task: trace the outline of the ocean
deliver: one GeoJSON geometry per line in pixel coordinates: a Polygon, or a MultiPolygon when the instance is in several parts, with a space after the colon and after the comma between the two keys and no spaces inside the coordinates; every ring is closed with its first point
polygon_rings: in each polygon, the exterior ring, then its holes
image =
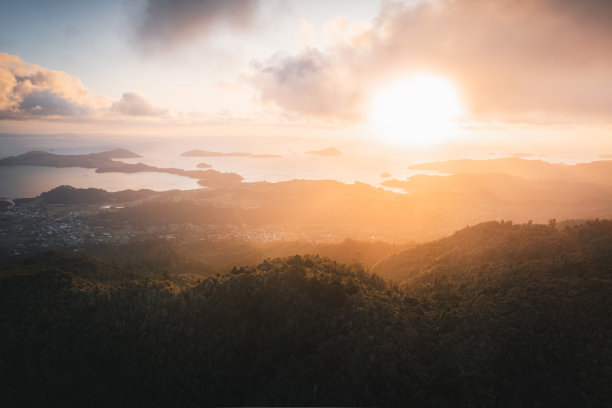
{"type": "MultiPolygon", "coordinates": [[[[296,179],[331,179],[347,183],[361,182],[380,187],[382,181],[388,178],[380,176],[385,172],[397,179],[404,179],[415,174],[438,174],[434,172],[415,171],[408,169],[408,165],[430,161],[457,158],[494,158],[486,150],[456,151],[431,148],[415,148],[392,146],[370,140],[341,138],[332,140],[314,137],[291,138],[273,137],[177,137],[46,135],[14,135],[0,134],[0,158],[22,154],[32,150],[39,150],[57,154],[84,154],[124,148],[144,157],[135,159],[116,159],[134,164],[139,162],[158,167],[174,167],[188,170],[197,168],[198,163],[209,163],[215,171],[239,173],[248,182],[266,181],[275,182],[296,179]],[[194,149],[223,152],[235,152],[282,155],[281,158],[226,157],[182,157],[182,153],[194,149]],[[334,147],[343,154],[336,156],[322,156],[306,152],[334,147]]],[[[0,197],[7,198],[33,197],[60,185],[69,185],[82,188],[93,187],[113,191],[129,189],[150,189],[161,191],[176,189],[184,190],[200,188],[195,179],[161,173],[96,173],[94,169],[70,168],[57,168],[30,166],[0,166],[0,197]]]]}

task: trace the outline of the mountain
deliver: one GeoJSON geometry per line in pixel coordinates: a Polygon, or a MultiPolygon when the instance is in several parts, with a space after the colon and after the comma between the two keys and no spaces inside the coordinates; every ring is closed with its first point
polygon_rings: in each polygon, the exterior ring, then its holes
{"type": "Polygon", "coordinates": [[[581,278],[591,277],[606,278],[606,268],[612,264],[612,252],[607,252],[612,246],[612,222],[608,220],[595,220],[574,226],[558,226],[555,220],[551,220],[548,225],[529,223],[525,224],[515,224],[511,222],[486,222],[460,230],[448,237],[420,245],[384,259],[373,267],[373,271],[388,279],[408,284],[419,282],[430,282],[440,278],[464,281],[471,279],[491,279],[491,272],[509,274],[523,270],[535,271],[544,268],[546,273],[553,272],[564,274],[577,275],[581,278]]]}
{"type": "Polygon", "coordinates": [[[470,173],[500,173],[528,179],[540,179],[561,180],[569,182],[602,184],[607,185],[612,185],[612,160],[605,160],[571,165],[559,163],[551,163],[540,160],[529,160],[518,158],[502,158],[487,160],[473,160],[469,159],[422,163],[409,166],[412,170],[433,170],[443,173],[451,174],[470,173]]]}
{"type": "Polygon", "coordinates": [[[11,156],[0,160],[0,165],[27,165],[56,167],[73,167],[94,168],[111,165],[115,162],[110,159],[115,158],[136,158],[141,156],[124,149],[116,149],[114,150],[97,153],[74,155],[59,155],[41,151],[31,151],[18,156],[11,156]]]}
{"type": "Polygon", "coordinates": [[[580,223],[538,225],[489,222],[458,231],[450,237],[404,251],[376,265],[375,271],[405,283],[390,282],[358,265],[347,266],[315,256],[297,256],[267,260],[255,266],[235,267],[220,275],[176,281],[181,264],[163,266],[171,272],[165,277],[126,270],[84,255],[53,252],[8,265],[0,275],[0,361],[11,370],[0,370],[1,406],[33,406],[44,400],[47,406],[85,405],[90,406],[144,405],[151,406],[372,405],[381,406],[608,406],[612,400],[612,341],[609,311],[612,307],[612,221],[602,220],[580,223]]]}
{"type": "Polygon", "coordinates": [[[180,276],[184,274],[197,274],[201,276],[211,276],[228,270],[235,265],[246,265],[260,263],[269,258],[283,257],[312,254],[322,256],[338,262],[350,264],[361,264],[365,267],[370,267],[388,256],[411,247],[415,244],[393,245],[382,242],[367,242],[348,239],[339,243],[318,243],[295,241],[254,242],[235,240],[193,240],[188,242],[173,240],[162,240],[153,238],[121,244],[104,244],[92,245],[82,248],[81,252],[121,269],[151,274],[167,275],[169,271],[177,271],[172,276],[180,276]]]}
{"type": "Polygon", "coordinates": [[[142,156],[123,148],[120,148],[109,151],[107,151],[99,153],[94,153],[97,155],[101,157],[114,158],[141,158],[142,156]]]}
{"type": "Polygon", "coordinates": [[[144,189],[135,191],[133,190],[125,190],[117,192],[108,192],[105,190],[93,188],[84,189],[80,189],[64,185],[43,193],[39,197],[40,201],[49,204],[99,204],[111,202],[129,202],[151,197],[157,193],[152,190],[148,190],[144,189]]]}
{"type": "MultiPolygon", "coordinates": [[[[401,244],[410,241],[426,241],[450,234],[460,228],[487,220],[507,220],[542,223],[552,219],[591,219],[612,217],[612,188],[603,185],[547,180],[538,181],[497,174],[464,174],[449,176],[415,176],[405,181],[393,181],[392,185],[408,189],[411,194],[399,194],[361,183],[347,184],[329,180],[296,180],[274,183],[243,183],[238,175],[207,170],[181,170],[175,173],[199,178],[208,177],[202,184],[214,187],[208,189],[151,194],[147,199],[108,215],[115,222],[143,226],[175,224],[214,225],[230,225],[240,229],[266,228],[271,231],[293,231],[297,235],[290,240],[298,240],[305,234],[320,237],[330,236],[339,241],[349,238],[360,240],[380,240],[401,244]]],[[[175,169],[161,169],[169,172],[175,169]]]]}
{"type": "Polygon", "coordinates": [[[0,160],[0,165],[29,165],[55,167],[72,167],[95,168],[113,162],[110,158],[94,154],[80,155],[60,155],[39,151],[31,151],[21,155],[8,157],[0,160]]]}
{"type": "Polygon", "coordinates": [[[382,182],[384,186],[400,188],[412,194],[427,194],[439,191],[460,194],[467,194],[472,195],[487,192],[502,200],[512,202],[539,202],[546,201],[560,203],[577,203],[586,201],[604,203],[612,201],[612,185],[604,186],[592,183],[580,182],[570,182],[562,180],[550,179],[537,180],[499,173],[460,173],[447,176],[415,175],[403,180],[389,180],[382,182]]]}
{"type": "Polygon", "coordinates": [[[330,148],[325,148],[320,150],[308,151],[307,150],[306,154],[323,156],[330,157],[336,157],[342,155],[342,152],[341,152],[337,149],[333,147],[328,147],[330,148]]]}

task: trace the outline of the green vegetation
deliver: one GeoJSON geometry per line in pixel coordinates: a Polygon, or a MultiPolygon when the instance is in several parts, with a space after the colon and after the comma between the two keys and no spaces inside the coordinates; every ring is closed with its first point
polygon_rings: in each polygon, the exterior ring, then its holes
{"type": "Polygon", "coordinates": [[[335,244],[316,244],[304,242],[291,242],[283,241],[263,243],[233,239],[215,240],[193,240],[179,243],[175,240],[148,239],[140,241],[132,241],[122,245],[112,244],[98,244],[83,247],[82,252],[124,271],[131,271],[137,275],[158,276],[173,276],[191,274],[203,277],[225,272],[235,265],[246,265],[259,263],[268,258],[286,257],[298,254],[314,254],[347,264],[359,263],[367,267],[373,265],[390,255],[408,248],[414,245],[393,245],[382,242],[368,242],[348,240],[335,244]]]}
{"type": "MultiPolygon", "coordinates": [[[[612,402],[612,236],[612,221],[594,221],[585,223],[514,224],[491,222],[462,230],[450,237],[404,251],[377,263],[372,274],[359,265],[344,265],[316,255],[269,259],[253,267],[235,267],[224,274],[186,277],[184,264],[146,264],[133,269],[101,253],[100,257],[53,252],[6,266],[0,276],[0,360],[0,406],[166,406],[291,405],[476,406],[606,406],[612,402]]],[[[140,256],[134,251],[132,263],[140,256]]]]}

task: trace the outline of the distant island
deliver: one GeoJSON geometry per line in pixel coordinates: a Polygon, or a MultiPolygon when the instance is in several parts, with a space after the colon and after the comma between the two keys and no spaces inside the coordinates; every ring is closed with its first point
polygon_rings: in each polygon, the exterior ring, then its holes
{"type": "Polygon", "coordinates": [[[328,157],[336,157],[341,155],[343,154],[339,150],[334,147],[331,147],[323,149],[320,150],[306,151],[306,154],[316,155],[328,157]]]}
{"type": "Polygon", "coordinates": [[[380,174],[380,177],[383,178],[389,178],[393,176],[388,172],[384,172],[380,174]]]}
{"type": "Polygon", "coordinates": [[[18,156],[11,156],[0,160],[0,165],[27,165],[53,167],[61,168],[66,167],[99,168],[99,167],[111,165],[116,162],[111,159],[116,158],[140,158],[141,156],[125,149],[116,149],[114,150],[96,153],[77,155],[59,155],[41,151],[31,151],[18,156]]]}
{"type": "Polygon", "coordinates": [[[383,181],[382,185],[388,187],[399,188],[413,195],[421,196],[438,192],[444,192],[458,195],[464,197],[473,197],[475,205],[480,205],[490,198],[494,197],[509,203],[524,202],[538,203],[538,207],[546,202],[569,203],[589,202],[594,203],[606,203],[612,195],[612,186],[581,182],[568,182],[563,180],[545,179],[538,180],[498,173],[469,174],[465,173],[446,176],[416,175],[409,177],[405,180],[392,179],[383,181]],[[478,201],[477,197],[481,197],[482,201],[478,201]]]}
{"type": "Polygon", "coordinates": [[[201,169],[205,169],[212,168],[212,165],[211,165],[207,163],[198,163],[196,167],[201,169]]]}
{"type": "Polygon", "coordinates": [[[58,168],[67,167],[94,168],[97,173],[106,173],[111,172],[124,173],[155,172],[171,174],[197,179],[199,185],[208,187],[217,186],[221,184],[242,182],[243,177],[235,173],[224,173],[214,170],[187,170],[175,168],[161,168],[141,163],[132,164],[114,160],[111,158],[137,158],[141,156],[124,149],[118,149],[104,152],[79,155],[60,155],[39,151],[31,151],[18,156],[13,156],[0,160],[0,165],[20,165],[54,167],[58,168]]]}
{"type": "Polygon", "coordinates": [[[541,157],[546,157],[546,155],[541,153],[536,155],[537,154],[527,153],[521,153],[520,152],[516,153],[510,154],[510,157],[519,158],[541,157]]]}
{"type": "Polygon", "coordinates": [[[443,173],[452,174],[471,173],[501,173],[526,179],[553,180],[560,180],[568,182],[591,183],[606,185],[612,185],[612,160],[603,160],[586,163],[580,163],[573,165],[558,163],[552,163],[541,160],[528,160],[514,157],[485,160],[477,160],[465,159],[423,163],[407,166],[413,170],[433,170],[443,173]]]}
{"type": "Polygon", "coordinates": [[[240,152],[229,152],[231,153],[218,152],[195,149],[181,154],[181,156],[186,157],[238,157],[261,158],[281,158],[284,156],[273,154],[256,154],[240,152]]]}
{"type": "Polygon", "coordinates": [[[241,182],[243,177],[235,173],[223,173],[212,169],[206,170],[187,170],[175,168],[163,168],[147,165],[143,163],[132,164],[113,161],[113,165],[106,167],[101,167],[96,169],[97,173],[117,172],[124,173],[151,172],[155,172],[171,174],[182,176],[194,179],[198,179],[198,185],[210,187],[221,184],[241,182]]]}

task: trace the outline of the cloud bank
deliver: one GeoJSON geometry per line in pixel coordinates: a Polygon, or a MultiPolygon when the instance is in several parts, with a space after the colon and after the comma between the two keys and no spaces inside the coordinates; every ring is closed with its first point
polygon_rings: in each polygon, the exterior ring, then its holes
{"type": "Polygon", "coordinates": [[[315,118],[340,118],[352,120],[365,117],[370,97],[376,88],[395,78],[415,72],[431,72],[447,77],[456,83],[474,119],[513,121],[547,120],[560,118],[610,120],[612,107],[612,2],[607,0],[439,0],[417,2],[384,2],[380,13],[370,28],[360,31],[348,40],[334,43],[324,50],[309,48],[297,55],[275,56],[265,61],[254,62],[248,79],[258,92],[261,101],[275,104],[284,110],[315,118]]]}
{"type": "Polygon", "coordinates": [[[193,39],[210,33],[212,29],[227,26],[236,29],[241,29],[252,25],[258,12],[259,0],[145,0],[137,5],[131,14],[130,29],[133,45],[142,52],[158,51],[174,47],[193,40],[193,39]]]}
{"type": "Polygon", "coordinates": [[[248,79],[259,91],[261,101],[272,102],[289,111],[329,119],[357,119],[360,105],[366,95],[367,91],[363,84],[354,83],[356,75],[347,62],[337,59],[334,55],[326,54],[315,48],[310,48],[299,55],[293,56],[278,54],[264,63],[255,62],[251,65],[257,72],[248,79]]]}
{"type": "Polygon", "coordinates": [[[113,102],[110,98],[92,95],[79,79],[64,72],[52,70],[22,61],[18,56],[0,52],[0,119],[26,120],[31,119],[61,119],[82,120],[111,119],[121,116],[161,116],[165,114],[165,110],[157,107],[141,95],[137,93],[124,93],[120,100],[113,102]]]}
{"type": "Polygon", "coordinates": [[[88,117],[107,101],[103,98],[97,98],[92,96],[80,80],[60,71],[49,70],[34,64],[29,64],[23,61],[17,56],[4,53],[0,53],[0,119],[22,119],[48,117],[88,117]]]}

